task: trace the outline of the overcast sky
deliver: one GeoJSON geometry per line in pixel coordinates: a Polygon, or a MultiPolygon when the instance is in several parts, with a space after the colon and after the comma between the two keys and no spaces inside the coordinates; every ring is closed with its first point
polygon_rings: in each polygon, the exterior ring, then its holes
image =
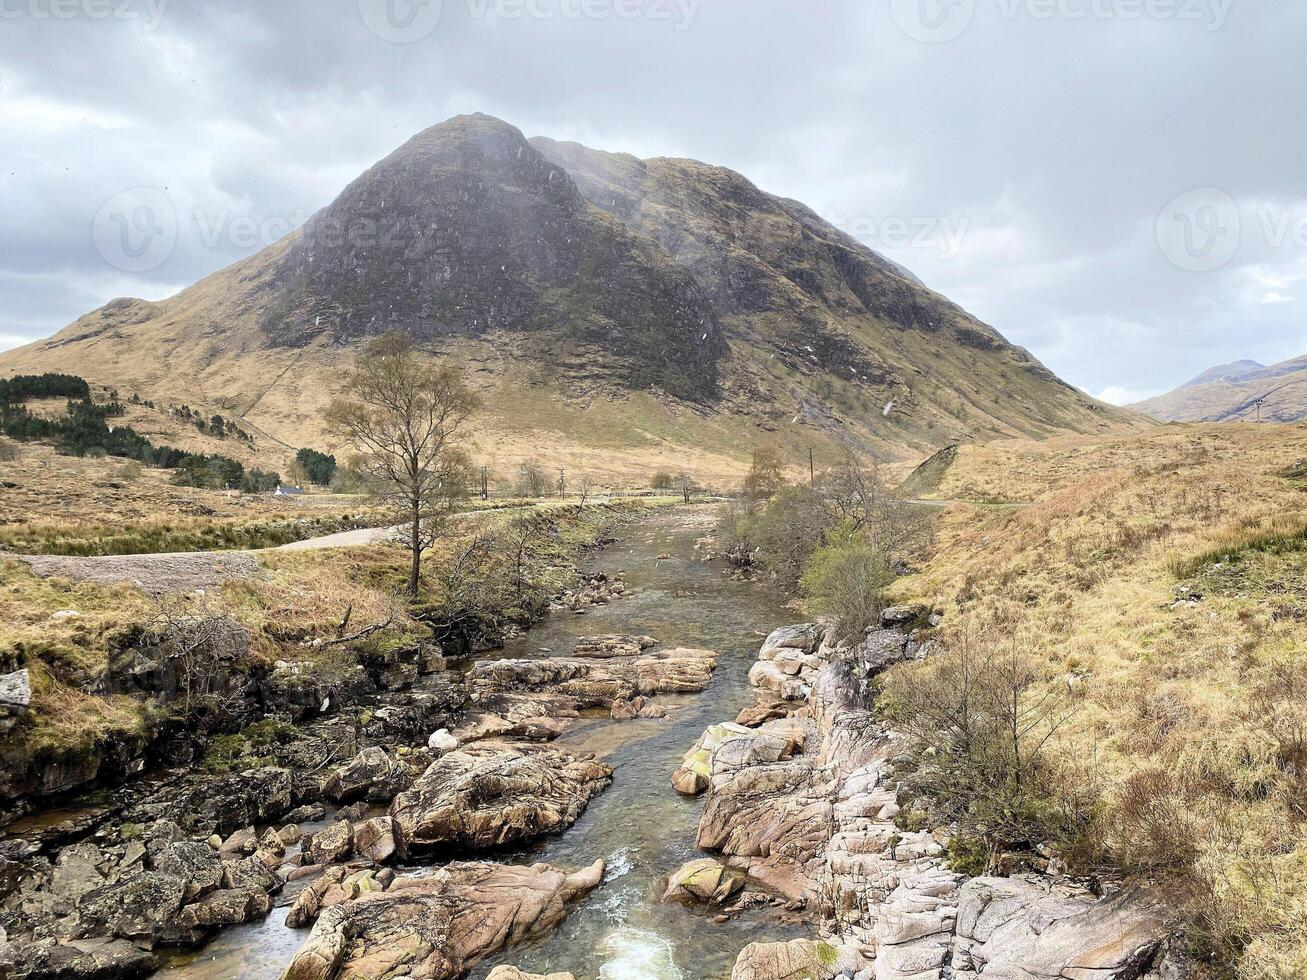
{"type": "Polygon", "coordinates": [[[732,167],[766,190],[795,198],[903,264],[1086,391],[1119,402],[1167,390],[1213,364],[1248,357],[1268,363],[1307,352],[1300,310],[1307,301],[1307,191],[1304,187],[1307,3],[1215,0],[418,0],[0,0],[0,350],[47,335],[118,295],[161,298],[273,241],[333,198],[349,180],[417,131],[456,113],[482,111],[502,117],[526,132],[646,155],[686,156],[732,167]]]}

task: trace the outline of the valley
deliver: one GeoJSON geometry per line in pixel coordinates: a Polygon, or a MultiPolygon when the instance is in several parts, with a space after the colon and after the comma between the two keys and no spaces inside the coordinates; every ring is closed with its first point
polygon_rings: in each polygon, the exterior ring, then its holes
{"type": "Polygon", "coordinates": [[[1307,431],[1295,406],[1300,362],[1222,364],[1167,395],[1124,409],[1093,399],[903,267],[816,214],[727,168],[675,156],[640,157],[537,136],[478,112],[422,129],[354,178],[299,229],[164,299],[116,298],[46,338],[0,353],[0,977],[18,980],[578,980],[1294,980],[1307,975],[1307,755],[1307,431]]]}

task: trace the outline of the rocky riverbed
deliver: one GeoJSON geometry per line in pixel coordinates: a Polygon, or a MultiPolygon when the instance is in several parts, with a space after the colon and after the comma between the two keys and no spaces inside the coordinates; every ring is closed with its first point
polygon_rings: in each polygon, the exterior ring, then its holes
{"type": "Polygon", "coordinates": [[[712,513],[679,511],[655,516],[594,558],[595,567],[538,629],[470,662],[448,663],[434,650],[393,665],[390,689],[318,712],[317,691],[305,692],[291,723],[269,724],[224,770],[184,768],[143,778],[65,810],[35,814],[11,826],[0,847],[0,977],[110,980],[159,973],[174,980],[390,978],[653,978],[929,980],[971,976],[993,980],[1172,980],[1167,916],[1151,894],[1038,876],[965,880],[945,865],[946,832],[899,828],[893,772],[895,740],[866,706],[867,679],[890,664],[927,652],[911,624],[929,621],[922,611],[893,611],[856,651],[836,649],[816,624],[773,628],[789,618],[777,597],[695,553],[712,513]]]}

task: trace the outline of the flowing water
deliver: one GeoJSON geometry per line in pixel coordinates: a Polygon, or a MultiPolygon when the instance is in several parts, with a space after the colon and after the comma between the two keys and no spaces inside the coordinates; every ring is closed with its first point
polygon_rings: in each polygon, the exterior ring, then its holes
{"type": "MultiPolygon", "coordinates": [[[[583,867],[602,857],[609,865],[604,884],[573,910],[561,928],[544,942],[512,948],[480,965],[471,976],[479,980],[496,964],[509,963],[532,973],[572,972],[581,980],[673,980],[727,976],[739,950],[753,940],[794,938],[807,932],[764,911],[751,912],[719,925],[709,913],[659,901],[667,874],[700,855],[694,844],[702,802],[676,795],[668,780],[683,755],[707,725],[731,719],[752,701],[745,679],[764,635],[793,618],[765,586],[729,579],[721,563],[700,563],[692,545],[706,528],[710,510],[662,512],[630,528],[621,542],[594,554],[587,563],[593,570],[623,571],[629,596],[581,615],[559,612],[491,658],[570,654],[577,636],[611,633],[649,634],[663,646],[703,647],[719,652],[718,667],[709,690],[699,695],[663,695],[657,703],[680,706],[667,719],[614,722],[602,717],[577,720],[556,744],[572,752],[594,752],[616,769],[613,783],[567,832],[494,859],[583,867]]],[[[276,979],[308,933],[284,928],[285,909],[277,909],[265,922],[225,931],[199,954],[171,962],[163,974],[177,980],[276,979]]]]}

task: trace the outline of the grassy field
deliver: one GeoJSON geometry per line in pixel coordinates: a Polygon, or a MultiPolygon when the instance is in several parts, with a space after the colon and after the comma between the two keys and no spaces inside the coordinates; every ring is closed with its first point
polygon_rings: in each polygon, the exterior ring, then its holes
{"type": "Polygon", "coordinates": [[[1028,503],[1019,509],[955,505],[941,512],[935,553],[916,574],[895,584],[894,599],[928,601],[945,610],[948,625],[1020,638],[1044,663],[1046,682],[1069,690],[1075,710],[1051,743],[1064,805],[1077,807],[1085,831],[1074,847],[1081,863],[1145,871],[1167,881],[1189,908],[1197,946],[1250,980],[1307,976],[1307,543],[1307,485],[1294,477],[1295,464],[1307,457],[1307,426],[1171,425],[1147,433],[962,447],[932,497],[1028,503]]]}

